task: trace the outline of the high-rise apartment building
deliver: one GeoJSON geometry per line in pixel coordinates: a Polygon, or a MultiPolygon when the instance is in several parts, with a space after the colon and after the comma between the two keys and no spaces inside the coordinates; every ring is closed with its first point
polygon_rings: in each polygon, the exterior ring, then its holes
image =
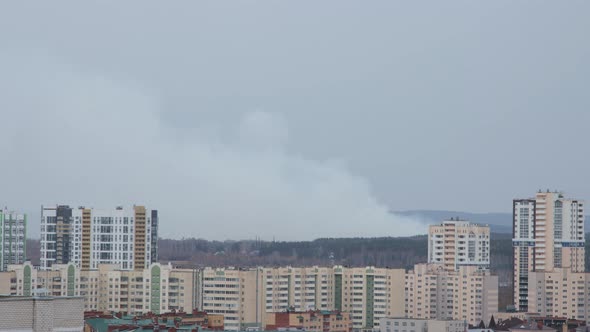
{"type": "Polygon", "coordinates": [[[584,204],[581,200],[565,198],[561,192],[537,192],[535,198],[523,199],[514,199],[513,204],[513,231],[514,271],[514,300],[516,308],[520,311],[528,312],[529,287],[535,287],[529,283],[529,273],[534,272],[551,272],[556,268],[568,268],[575,272],[584,272],[585,245],[584,228],[584,204]]]}
{"type": "Polygon", "coordinates": [[[451,218],[438,225],[430,225],[428,233],[428,263],[442,263],[447,271],[458,271],[460,266],[477,266],[485,269],[489,268],[490,260],[490,230],[489,226],[470,223],[471,222],[451,218]]]}
{"type": "Polygon", "coordinates": [[[487,270],[479,269],[475,266],[461,266],[458,271],[449,271],[445,269],[443,264],[416,264],[413,270],[407,271],[405,289],[406,313],[405,317],[412,318],[446,320],[451,319],[465,321],[474,325],[478,324],[481,320],[488,321],[493,313],[498,310],[498,277],[493,275],[487,270]]]}
{"type": "Polygon", "coordinates": [[[0,211],[0,271],[5,271],[8,264],[21,264],[25,262],[26,258],[26,225],[27,223],[25,214],[9,211],[6,209],[0,211]]]}
{"type": "Polygon", "coordinates": [[[74,263],[76,267],[84,269],[96,269],[99,264],[115,264],[126,270],[137,269],[144,269],[157,260],[158,214],[157,210],[148,210],[143,206],[135,206],[131,208],[117,207],[113,209],[104,210],[84,207],[73,208],[66,205],[49,206],[42,207],[41,224],[41,269],[48,269],[54,264],[61,264],[74,263]]]}

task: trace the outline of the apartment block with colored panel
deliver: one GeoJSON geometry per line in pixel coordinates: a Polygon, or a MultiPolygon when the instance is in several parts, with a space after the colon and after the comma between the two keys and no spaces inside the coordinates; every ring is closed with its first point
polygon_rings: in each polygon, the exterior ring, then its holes
{"type": "Polygon", "coordinates": [[[119,207],[112,209],[98,209],[81,207],[75,208],[66,205],[42,206],[41,229],[41,269],[49,269],[54,264],[64,264],[73,263],[77,267],[85,270],[96,269],[101,264],[117,264],[121,269],[130,270],[142,270],[157,261],[158,215],[157,210],[149,210],[142,206],[135,206],[131,208],[119,207]]]}
{"type": "Polygon", "coordinates": [[[26,247],[27,225],[27,219],[26,214],[6,210],[0,210],[0,271],[5,271],[9,264],[23,264],[26,259],[26,247]]]}
{"type": "Polygon", "coordinates": [[[567,198],[561,192],[539,191],[534,198],[520,199],[513,200],[513,230],[514,274],[514,304],[519,311],[528,312],[529,289],[536,286],[529,283],[530,272],[551,272],[555,269],[567,268],[575,272],[584,272],[585,262],[584,201],[567,198]]]}
{"type": "Polygon", "coordinates": [[[77,268],[72,264],[54,264],[50,270],[36,270],[29,263],[23,265],[9,266],[10,271],[0,273],[0,280],[10,280],[6,285],[0,285],[0,294],[27,296],[33,294],[38,290],[46,290],[51,296],[79,296],[83,298],[83,311],[119,312],[132,315],[144,314],[151,312],[156,314],[174,311],[191,311],[197,307],[197,293],[198,271],[189,269],[175,269],[168,265],[152,264],[149,268],[141,270],[120,270],[117,265],[100,265],[98,270],[82,270],[77,268]]]}
{"type": "Polygon", "coordinates": [[[369,267],[361,268],[351,268],[336,266],[334,270],[334,309],[349,312],[353,323],[353,330],[368,330],[379,328],[379,320],[384,317],[391,316],[404,316],[404,293],[405,269],[390,269],[369,267]]]}

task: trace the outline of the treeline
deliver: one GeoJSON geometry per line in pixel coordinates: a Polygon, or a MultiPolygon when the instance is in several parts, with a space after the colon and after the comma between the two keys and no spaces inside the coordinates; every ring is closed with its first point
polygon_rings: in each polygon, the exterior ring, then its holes
{"type": "Polygon", "coordinates": [[[356,266],[410,267],[416,262],[425,261],[427,255],[426,236],[417,236],[400,238],[346,238],[342,239],[328,238],[309,241],[283,242],[261,241],[210,241],[199,239],[188,239],[178,240],[160,239],[159,244],[159,255],[161,261],[175,261],[192,262],[198,265],[211,266],[285,266],[330,265],[334,264],[356,266]]]}
{"type": "MultiPolygon", "coordinates": [[[[322,238],[311,241],[276,242],[272,241],[211,241],[200,239],[185,239],[179,240],[163,239],[159,240],[159,255],[160,261],[165,262],[171,261],[192,263],[196,265],[211,266],[283,266],[330,265],[335,264],[349,266],[369,266],[399,268],[411,268],[414,264],[427,261],[427,239],[425,235],[409,237],[347,238],[322,238]]],[[[510,270],[512,266],[512,251],[511,236],[507,234],[492,234],[491,248],[492,266],[494,270],[510,270]]]]}

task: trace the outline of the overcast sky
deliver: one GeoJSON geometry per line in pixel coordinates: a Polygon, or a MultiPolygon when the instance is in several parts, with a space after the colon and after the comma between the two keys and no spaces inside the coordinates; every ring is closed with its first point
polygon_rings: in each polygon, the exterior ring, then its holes
{"type": "Polygon", "coordinates": [[[586,1],[381,1],[113,1],[109,2],[9,1],[0,4],[0,158],[1,204],[29,213],[31,236],[38,236],[40,205],[58,203],[106,208],[118,205],[145,204],[160,211],[163,237],[191,236],[214,239],[311,239],[322,236],[347,236],[402,235],[422,233],[426,227],[418,221],[387,214],[387,210],[440,209],[480,212],[510,212],[512,198],[533,195],[538,188],[560,189],[577,198],[590,198],[587,176],[590,97],[590,2],[586,1]]]}

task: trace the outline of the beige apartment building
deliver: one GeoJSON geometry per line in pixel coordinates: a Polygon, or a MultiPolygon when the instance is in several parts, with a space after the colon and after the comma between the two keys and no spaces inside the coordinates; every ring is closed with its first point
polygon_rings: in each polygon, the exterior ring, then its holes
{"type": "Polygon", "coordinates": [[[549,272],[529,272],[529,283],[528,308],[530,313],[536,313],[540,316],[564,317],[570,319],[576,319],[586,321],[590,320],[590,297],[588,297],[590,286],[590,273],[574,272],[568,268],[556,268],[549,272]]]}
{"type": "MultiPolygon", "coordinates": [[[[412,270],[366,267],[352,268],[340,266],[295,268],[291,267],[242,269],[232,268],[177,269],[169,265],[153,264],[142,270],[124,270],[115,265],[100,265],[96,270],[79,270],[72,264],[53,264],[49,270],[37,270],[29,263],[22,265],[10,265],[10,272],[0,273],[0,294],[15,295],[30,295],[39,289],[46,289],[52,296],[77,296],[84,297],[84,311],[122,312],[126,314],[165,313],[174,310],[190,311],[197,309],[213,314],[223,315],[225,330],[241,330],[251,328],[264,328],[267,321],[277,313],[289,311],[336,311],[350,316],[351,328],[356,331],[379,329],[381,319],[387,317],[402,317],[432,319],[459,319],[478,324],[481,319],[488,321],[492,312],[496,312],[498,303],[498,278],[474,266],[461,266],[459,271],[447,271],[442,264],[419,264],[412,270]]],[[[336,326],[342,322],[335,321],[336,326]]]]}
{"type": "Polygon", "coordinates": [[[319,310],[331,310],[334,306],[334,269],[325,267],[304,267],[300,268],[284,267],[282,268],[262,268],[262,274],[265,298],[264,296],[264,313],[279,312],[283,312],[289,309],[298,311],[319,310]]]}
{"type": "Polygon", "coordinates": [[[350,312],[354,330],[363,329],[367,330],[379,328],[379,319],[389,316],[398,316],[403,315],[405,310],[404,301],[404,290],[405,270],[368,267],[362,268],[348,268],[337,265],[334,269],[334,277],[335,309],[350,312]]]}
{"type": "Polygon", "coordinates": [[[490,263],[490,226],[471,223],[467,221],[451,218],[438,225],[430,225],[428,233],[428,263],[442,263],[447,271],[457,271],[460,266],[476,266],[487,269],[490,263]]]}
{"type": "Polygon", "coordinates": [[[198,291],[200,298],[198,305],[200,309],[208,313],[224,315],[224,326],[226,330],[238,330],[255,327],[261,327],[263,320],[263,309],[261,300],[264,295],[264,290],[262,286],[262,273],[261,269],[217,268],[206,268],[201,271],[201,277],[200,288],[198,291]]]}
{"type": "Polygon", "coordinates": [[[0,273],[0,294],[6,295],[33,296],[36,290],[46,290],[48,294],[55,297],[70,296],[79,296],[84,298],[84,311],[109,311],[122,312],[128,314],[162,313],[178,310],[190,311],[197,306],[196,290],[198,279],[198,271],[187,269],[173,269],[170,265],[152,264],[148,269],[140,270],[121,270],[115,265],[100,265],[98,270],[84,270],[76,269],[73,263],[69,264],[55,264],[48,270],[38,270],[33,268],[29,262],[22,265],[9,265],[9,272],[0,273]]]}
{"type": "Polygon", "coordinates": [[[457,271],[447,271],[443,264],[417,264],[414,268],[406,273],[405,295],[406,317],[419,319],[456,320],[464,320],[471,324],[478,324],[481,320],[488,321],[493,313],[498,310],[498,277],[491,275],[489,271],[479,269],[474,266],[463,266],[457,271]]]}
{"type": "Polygon", "coordinates": [[[513,236],[514,258],[514,299],[516,308],[522,312],[530,311],[528,307],[529,297],[529,289],[536,286],[529,283],[530,272],[551,272],[557,268],[568,268],[575,272],[584,272],[585,245],[584,226],[584,204],[581,200],[565,198],[563,194],[559,192],[539,191],[534,198],[522,199],[514,199],[513,204],[513,236]]]}
{"type": "Polygon", "coordinates": [[[232,330],[257,326],[263,327],[269,316],[277,312],[320,310],[335,310],[350,313],[354,330],[378,328],[380,318],[390,315],[404,315],[404,281],[405,269],[388,269],[368,267],[364,268],[347,268],[340,266],[330,267],[312,267],[296,268],[290,267],[250,269],[217,269],[207,268],[202,271],[201,309],[210,313],[225,314],[225,328],[232,330]]]}

